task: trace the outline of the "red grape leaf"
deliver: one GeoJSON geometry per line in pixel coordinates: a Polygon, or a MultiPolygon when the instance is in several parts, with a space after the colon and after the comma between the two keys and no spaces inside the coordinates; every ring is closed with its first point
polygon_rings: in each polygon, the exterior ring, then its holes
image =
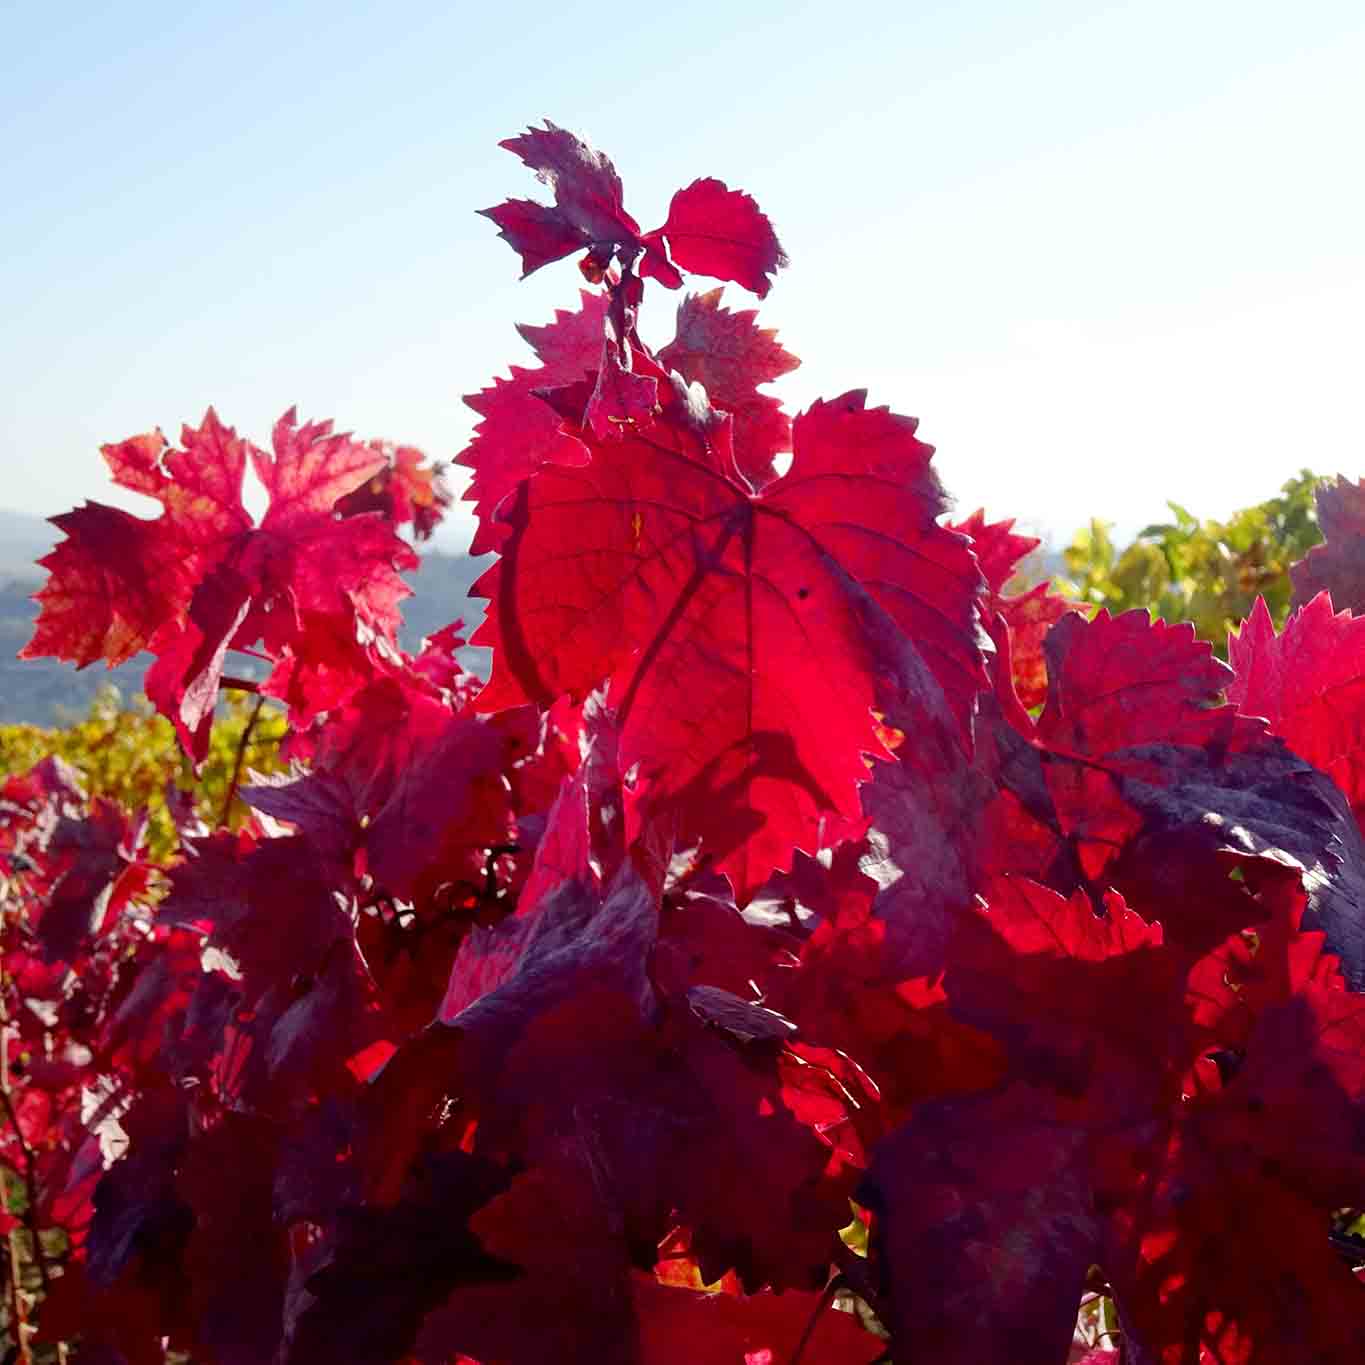
{"type": "Polygon", "coordinates": [[[1011,675],[1016,694],[1024,708],[1034,708],[1046,699],[1048,679],[1044,643],[1052,627],[1066,615],[1082,610],[1077,603],[1052,592],[1048,583],[1039,583],[1023,594],[997,597],[993,605],[1008,628],[1011,642],[1011,675]]]}
{"type": "Polygon", "coordinates": [[[1365,1347],[1365,1294],[1325,1236],[1331,1211],[1351,1202],[1365,1177],[1365,1154],[1359,1137],[1365,1106],[1365,1000],[1347,991],[1307,983],[1290,999],[1263,1012],[1226,1085],[1211,1062],[1196,1068],[1167,1134],[1158,1138],[1142,1160],[1135,1190],[1100,1194],[1115,1211],[1110,1237],[1115,1249],[1105,1258],[1136,1345],[1157,1360],[1192,1359],[1197,1337],[1214,1359],[1306,1365],[1315,1361],[1356,1358],[1365,1347]]]}
{"type": "Polygon", "coordinates": [[[1022,1084],[1002,1090],[921,1105],[909,1122],[880,1145],[857,1199],[874,1210],[872,1253],[888,1293],[894,1357],[952,1365],[999,1359],[1015,1365],[1055,1365],[1065,1360],[1089,1266],[1096,1262],[1099,1227],[1092,1204],[1086,1133],[1051,1116],[1047,1097],[1022,1084]]]}
{"type": "Polygon", "coordinates": [[[544,129],[531,128],[524,134],[498,144],[517,155],[555,195],[553,208],[526,200],[511,200],[480,212],[498,225],[500,235],[522,257],[523,277],[582,246],[606,251],[638,241],[640,228],[622,207],[622,184],[611,161],[572,134],[546,119],[544,129]]]}
{"type": "Polygon", "coordinates": [[[950,523],[950,529],[971,537],[975,553],[991,594],[1000,595],[1015,572],[1018,564],[1042,542],[1036,537],[1019,535],[1013,531],[1014,519],[1010,518],[994,523],[987,523],[984,509],[979,509],[962,521],[950,523]]]}
{"type": "Polygon", "coordinates": [[[151,645],[158,656],[148,671],[143,686],[148,699],[174,723],[186,750],[198,758],[205,756],[225,662],[232,640],[242,627],[251,609],[251,584],[230,565],[221,565],[202,581],[190,599],[188,617],[178,632],[169,626],[151,645]]]}
{"type": "Polygon", "coordinates": [[[91,503],[51,520],[67,537],[38,563],[49,571],[48,581],[35,597],[41,609],[32,638],[20,652],[20,659],[53,656],[70,660],[82,668],[102,658],[113,668],[147,647],[156,632],[183,615],[194,581],[178,545],[160,533],[159,523],[148,523],[115,508],[91,503]]]}
{"type": "Polygon", "coordinates": [[[366,484],[338,499],[335,510],[343,517],[355,516],[371,511],[381,512],[394,525],[412,524],[415,537],[419,540],[428,540],[449,509],[452,498],[444,479],[442,465],[425,466],[422,451],[410,446],[392,446],[376,442],[370,444],[386,456],[389,465],[374,474],[366,484]]]}
{"type": "Polygon", "coordinates": [[[1331,596],[1322,592],[1290,616],[1278,637],[1263,599],[1258,598],[1240,633],[1229,638],[1229,661],[1235,673],[1227,695],[1243,714],[1266,718],[1271,732],[1280,736],[1294,753],[1331,776],[1349,800],[1358,820],[1365,814],[1365,746],[1361,741],[1361,725],[1365,712],[1365,618],[1353,618],[1347,610],[1334,614],[1331,596]]]}
{"type": "Polygon", "coordinates": [[[1160,1214],[1148,1220],[1130,1277],[1114,1252],[1107,1259],[1122,1313],[1126,1349],[1142,1353],[1136,1358],[1178,1365],[1191,1360],[1247,1365],[1313,1365],[1361,1358],[1365,1350],[1365,1289],[1326,1238],[1330,1211],[1244,1170],[1236,1152],[1186,1158],[1174,1141],[1176,1166],[1154,1190],[1160,1214]],[[1226,1161],[1221,1181],[1200,1186],[1192,1182],[1213,1177],[1217,1160],[1226,1161]]]}
{"type": "Polygon", "coordinates": [[[577,312],[558,310],[552,323],[541,327],[522,326],[517,329],[543,362],[535,370],[511,366],[511,379],[495,378],[492,386],[463,399],[480,417],[472,443],[454,461],[474,471],[464,500],[474,502],[478,524],[470,552],[476,556],[495,548],[506,531],[494,522],[494,512],[506,496],[542,465],[557,463],[581,465],[588,461],[588,453],[576,436],[564,431],[562,418],[536,395],[536,391],[576,383],[600,367],[604,349],[608,295],[582,291],[577,312]]]}
{"type": "Polygon", "coordinates": [[[350,938],[351,922],[334,895],[334,869],[320,860],[310,843],[301,836],[265,840],[253,848],[247,836],[220,833],[193,846],[188,857],[172,871],[170,893],[158,911],[159,924],[199,928],[212,944],[225,950],[237,965],[244,998],[250,1003],[300,976],[311,977],[332,946],[350,938]],[[279,906],[288,905],[289,914],[280,914],[279,906]]]}
{"type": "Polygon", "coordinates": [[[510,829],[503,772],[511,760],[508,734],[473,717],[452,717],[446,729],[429,747],[412,755],[383,805],[367,813],[371,818],[365,832],[369,870],[380,886],[407,899],[430,893],[435,885],[472,871],[489,845],[505,841],[510,829]],[[432,801],[431,793],[439,788],[444,794],[440,801],[432,801]]]}
{"type": "MultiPolygon", "coordinates": [[[[605,346],[594,389],[583,410],[585,423],[599,441],[621,435],[626,429],[642,429],[651,424],[658,405],[660,375],[649,372],[658,368],[648,363],[642,366],[635,359],[646,360],[642,354],[621,347],[609,339],[605,346]]],[[[579,395],[579,386],[571,386],[560,395],[579,395]]]]}
{"type": "Polygon", "coordinates": [[[886,1342],[864,1329],[852,1315],[829,1308],[817,1292],[708,1293],[667,1285],[638,1270],[630,1270],[606,1248],[600,1213],[571,1198],[576,1192],[561,1176],[552,1186],[538,1169],[476,1215],[475,1223],[500,1254],[528,1267],[529,1273],[506,1285],[474,1285],[459,1289],[423,1325],[417,1348],[418,1360],[446,1365],[455,1350],[478,1350],[483,1358],[525,1365],[551,1360],[638,1365],[788,1365],[800,1344],[803,1365],[869,1365],[883,1354],[886,1342]]]}
{"type": "Polygon", "coordinates": [[[799,360],[780,345],[774,330],[757,327],[755,310],[730,311],[721,305],[721,287],[704,294],[688,294],[678,306],[675,338],[656,356],[663,367],[679,372],[688,383],[702,383],[713,406],[732,415],[735,459],[742,475],[758,490],[774,479],[773,457],[791,447],[791,421],[775,396],[757,392],[760,386],[772,382],[799,366],[799,360]]]}
{"type": "Polygon", "coordinates": [[[305,423],[299,427],[293,408],[275,423],[272,434],[272,454],[253,447],[250,452],[254,470],[271,500],[260,527],[262,532],[282,534],[305,527],[311,530],[319,520],[332,521],[336,501],[360,487],[388,464],[382,451],[353,441],[348,435],[333,433],[331,421],[305,423]]]}
{"type": "Polygon", "coordinates": [[[885,926],[883,975],[891,982],[939,975],[956,916],[971,905],[980,878],[987,831],[986,820],[996,788],[991,739],[993,704],[990,694],[982,694],[974,728],[975,748],[969,755],[960,731],[927,675],[916,689],[910,689],[885,714],[885,724],[901,735],[893,762],[877,763],[861,792],[862,806],[870,822],[868,870],[880,883],[874,913],[885,926]]]}
{"type": "MultiPolygon", "coordinates": [[[[1047,675],[1043,643],[1050,629],[1063,615],[1080,609],[1079,604],[1052,593],[1048,583],[1039,583],[1020,594],[1006,594],[1004,589],[1015,574],[1019,562],[1039,546],[1038,538],[1013,533],[1014,519],[987,524],[984,511],[979,509],[965,520],[950,527],[973,538],[973,548],[988,583],[989,597],[984,609],[988,620],[996,614],[1003,618],[1009,634],[1009,675],[1020,704],[1027,709],[1040,705],[1047,695],[1047,675]]],[[[1003,666],[1004,648],[997,669],[1003,666]]]]}
{"type": "Polygon", "coordinates": [[[516,914],[520,918],[534,912],[545,898],[559,885],[576,878],[585,886],[600,885],[591,865],[590,821],[593,811],[588,788],[586,771],[581,770],[578,774],[565,778],[546,818],[546,826],[537,846],[533,864],[519,896],[516,914]]]}
{"type": "Polygon", "coordinates": [[[362,853],[366,871],[383,893],[422,902],[442,885],[480,881],[488,846],[507,840],[511,821],[504,771],[529,748],[528,715],[514,712],[491,721],[456,713],[405,674],[378,678],[339,705],[317,738],[311,772],[244,788],[242,796],[254,808],[297,825],[318,852],[339,867],[348,866],[353,853],[362,853]],[[433,802],[430,793],[439,787],[443,799],[433,802]]]}
{"type": "Polygon", "coordinates": [[[384,451],[332,433],[330,422],[299,425],[292,409],[274,427],[272,456],[239,439],[210,409],[199,429],[184,427],[179,450],[169,450],[160,435],[137,437],[103,451],[117,480],[162,502],[163,514],[151,523],[94,504],[60,521],[69,538],[47,558],[52,577],[38,597],[43,608],[25,657],[51,653],[83,665],[102,655],[117,663],[144,646],[159,657],[148,674],[148,693],[174,724],[188,752],[202,761],[227,652],[262,640],[279,667],[264,688],[298,703],[306,701],[300,668],[315,682],[330,670],[328,705],[343,699],[335,683],[346,672],[352,691],[369,677],[363,649],[376,643],[397,657],[398,602],[410,592],[397,571],[417,564],[414,555],[379,512],[339,518],[335,504],[389,464],[384,451]],[[247,455],[271,498],[258,529],[240,504],[247,455]]]}
{"type": "Polygon", "coordinates": [[[460,660],[460,651],[467,645],[467,630],[462,619],[458,618],[423,640],[419,652],[411,659],[411,670],[427,682],[452,698],[457,708],[462,709],[471,690],[476,690],[482,681],[468,671],[460,660]]]}
{"type": "Polygon", "coordinates": [[[1110,1122],[1152,1105],[1170,1065],[1163,1051],[1176,1032],[1182,998],[1177,957],[1164,950],[1161,927],[1148,924],[1112,892],[1099,916],[1083,892],[1075,892],[1069,899],[1024,878],[1006,878],[987,887],[988,909],[959,918],[949,954],[944,983],[953,1016],[997,1036],[1007,1047],[1013,1077],[1065,1097],[1069,1119],[1087,1124],[1110,1122]]]}
{"type": "Polygon", "coordinates": [[[1329,592],[1338,610],[1365,611],[1365,480],[1354,482],[1340,478],[1319,483],[1315,491],[1318,524],[1325,542],[1310,549],[1304,559],[1291,566],[1290,575],[1293,586],[1293,607],[1302,607],[1324,590],[1329,592]]]}
{"type": "Polygon", "coordinates": [[[765,1001],[797,1024],[807,1041],[854,1056],[881,1092],[880,1114],[891,1125],[902,1121],[916,1102],[991,1085],[1002,1072],[1000,1049],[993,1038],[950,1017],[946,997],[940,985],[943,951],[936,956],[932,977],[904,978],[899,957],[888,948],[892,924],[872,913],[876,883],[858,871],[860,846],[845,842],[834,854],[823,895],[810,884],[821,865],[798,854],[795,865],[806,888],[801,903],[820,910],[822,919],[801,949],[798,971],[786,963],[757,977],[765,984],[765,1001]]]}
{"type": "MultiPolygon", "coordinates": [[[[1288,1000],[1308,983],[1338,989],[1342,984],[1338,959],[1325,951],[1325,935],[1320,931],[1300,931],[1307,902],[1301,879],[1290,869],[1273,868],[1256,889],[1257,899],[1269,913],[1253,927],[1231,935],[1191,966],[1186,983],[1186,1005],[1193,1027],[1209,1046],[1242,1050],[1263,1011],[1288,1000]]],[[[1244,876],[1252,874],[1252,864],[1241,865],[1244,876]]]]}
{"type": "Polygon", "coordinates": [[[1229,880],[1227,859],[1263,858],[1297,869],[1309,894],[1310,928],[1322,928],[1352,983],[1365,979],[1365,844],[1343,798],[1331,781],[1294,756],[1255,719],[1215,703],[1230,674],[1188,628],[1151,623],[1142,611],[1111,619],[1103,610],[1091,623],[1071,613],[1048,635],[1049,697],[1036,726],[1025,714],[1014,722],[1026,730],[999,766],[1004,792],[992,811],[991,863],[997,871],[1024,871],[1064,891],[1089,883],[1114,885],[1135,905],[1158,907],[1168,937],[1201,954],[1264,915],[1243,885],[1229,880]]]}
{"type": "Polygon", "coordinates": [[[38,856],[47,885],[37,913],[29,919],[46,960],[74,963],[93,937],[105,932],[133,896],[146,888],[147,870],[137,857],[143,827],[113,801],[97,797],[79,820],[61,816],[40,854],[30,846],[30,857],[38,856]]]}
{"type": "Polygon", "coordinates": [[[861,754],[881,752],[871,715],[888,652],[900,645],[887,617],[915,644],[963,729],[984,675],[974,626],[979,577],[965,540],[935,524],[942,502],[928,447],[914,438],[915,420],[865,407],[861,392],[815,406],[795,422],[793,468],[758,494],[751,491],[732,464],[728,419],[699,416],[676,400],[648,430],[605,442],[578,428],[593,457],[585,467],[543,466],[503,511],[511,531],[501,559],[477,586],[494,604],[473,642],[495,646],[493,677],[476,704],[490,710],[527,699],[547,704],[566,691],[577,700],[610,677],[609,699],[619,715],[621,771],[636,768],[636,812],[643,821],[670,811],[690,837],[701,837],[746,898],[799,844],[814,848],[822,813],[858,817],[857,788],[868,772],[861,754]]]}
{"type": "MultiPolygon", "coordinates": [[[[468,1225],[470,1217],[506,1187],[508,1175],[490,1162],[458,1150],[428,1154],[417,1163],[393,1208],[345,1204],[336,1212],[334,1229],[296,1268],[296,1287],[286,1303],[284,1365],[366,1365],[410,1359],[424,1318],[438,1308],[456,1285],[471,1285],[463,1293],[488,1294],[513,1279],[515,1269],[489,1257],[468,1225]]],[[[439,1358],[444,1365],[453,1357],[448,1353],[439,1358]]],[[[334,1164],[329,1153],[321,1160],[334,1164]]]]}
{"type": "Polygon", "coordinates": [[[419,1359],[446,1362],[453,1349],[513,1365],[529,1365],[548,1360],[627,1361],[639,1359],[633,1348],[635,1332],[629,1304],[627,1247],[611,1226],[613,1211],[594,1181],[595,1161],[601,1160],[589,1139],[565,1135],[548,1161],[516,1176],[510,1187],[475,1213],[468,1225],[487,1253],[520,1272],[511,1283],[461,1286],[424,1323],[418,1345],[419,1359]]]}
{"type": "Polygon", "coordinates": [[[192,1229],[185,1248],[185,1268],[191,1290],[186,1306],[196,1325],[195,1342],[211,1352],[213,1360],[243,1364],[272,1358],[279,1339],[289,1257],[286,1233],[273,1217],[273,1181],[277,1151],[276,1124],[263,1117],[229,1113],[190,1145],[175,1177],[177,1193],[192,1212],[192,1229]]]}
{"type": "Polygon", "coordinates": [[[764,298],[772,285],[770,276],[788,261],[769,220],[750,196],[712,178],[702,178],[674,194],[666,223],[643,238],[647,250],[640,272],[676,289],[681,282],[663,250],[660,238],[666,239],[673,267],[737,283],[764,298]]]}
{"type": "Polygon", "coordinates": [[[1112,618],[1104,609],[1091,622],[1074,613],[1061,619],[1051,632],[1045,649],[1049,666],[1049,688],[1046,707],[1038,722],[1037,738],[1051,750],[1096,759],[1112,759],[1133,748],[1156,742],[1198,746],[1261,735],[1262,727],[1237,719],[1232,707],[1214,705],[1231,681],[1230,669],[1214,656],[1211,645],[1195,639],[1193,625],[1152,621],[1145,610],[1133,610],[1112,618]]]}
{"type": "Polygon", "coordinates": [[[1126,774],[1162,784],[1162,758],[1146,750],[1156,744],[1186,751],[1264,747],[1264,727],[1237,715],[1233,707],[1213,705],[1229,681],[1229,669],[1215,658],[1209,645],[1195,640],[1192,626],[1152,622],[1145,611],[1135,610],[1113,618],[1103,609],[1091,622],[1076,614],[1065,615],[1051,630],[1044,646],[1049,678],[1046,705],[1033,730],[1034,743],[1047,753],[1041,777],[1063,833],[1071,838],[1083,873],[1096,882],[1142,825],[1142,817],[1117,789],[1126,774]]]}

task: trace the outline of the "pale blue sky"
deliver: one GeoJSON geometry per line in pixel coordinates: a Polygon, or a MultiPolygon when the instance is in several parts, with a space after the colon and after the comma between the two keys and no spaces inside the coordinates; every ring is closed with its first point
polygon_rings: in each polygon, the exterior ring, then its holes
{"type": "MultiPolygon", "coordinates": [[[[1065,528],[1094,512],[1131,526],[1158,515],[1167,496],[1212,515],[1267,495],[1300,466],[1365,474],[1359,412],[1365,344],[1365,8],[1358,0],[903,4],[555,5],[78,3],[0,4],[0,357],[7,399],[0,407],[1,503],[46,516],[86,497],[123,501],[107,487],[97,444],[199,416],[207,404],[258,441],[286,406],[450,458],[465,444],[472,416],[458,399],[525,354],[511,324],[542,321],[576,296],[571,262],[518,284],[518,261],[474,210],[538,187],[496,142],[544,116],[587,136],[618,164],[630,209],[647,228],[662,220],[670,191],[704,174],[751,191],[774,220],[792,259],[762,310],[806,364],[784,386],[793,405],[859,385],[898,410],[917,414],[958,504],[1065,528]]],[[[643,330],[666,340],[676,298],[651,290],[643,330]]]]}

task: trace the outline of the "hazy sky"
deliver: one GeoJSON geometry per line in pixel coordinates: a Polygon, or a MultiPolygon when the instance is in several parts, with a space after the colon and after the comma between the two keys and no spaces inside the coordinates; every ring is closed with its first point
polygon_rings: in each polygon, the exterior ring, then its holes
{"type": "MultiPolygon", "coordinates": [[[[473,416],[458,400],[525,353],[512,327],[574,300],[578,274],[568,262],[518,284],[518,261],[474,210],[539,187],[496,142],[545,116],[588,137],[617,162],[630,211],[648,228],[663,220],[671,191],[705,174],[751,191],[774,221],[792,260],[762,310],[805,363],[783,389],[793,405],[865,385],[873,400],[916,415],[958,504],[1066,529],[1093,513],[1133,526],[1159,515],[1168,496],[1211,516],[1269,495],[1298,467],[1365,474],[1359,414],[1365,344],[1365,8],[1358,0],[981,3],[594,5],[421,3],[165,4],[0,4],[0,100],[1,504],[47,516],[86,497],[140,504],[109,489],[97,445],[160,425],[170,433],[208,406],[258,441],[290,403],[362,435],[408,440],[445,459],[463,447],[473,416]]],[[[651,286],[641,328],[658,342],[669,336],[676,297],[651,286]]]]}

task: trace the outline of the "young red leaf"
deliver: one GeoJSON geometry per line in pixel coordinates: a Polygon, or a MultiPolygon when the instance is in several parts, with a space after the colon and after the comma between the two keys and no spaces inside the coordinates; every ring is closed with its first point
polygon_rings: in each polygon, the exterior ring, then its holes
{"type": "MultiPolygon", "coordinates": [[[[1047,695],[1047,674],[1042,645],[1051,627],[1068,612],[1079,610],[1079,604],[1050,592],[1050,584],[1040,582],[1021,594],[1005,594],[1004,588],[1014,575],[1018,564],[1040,544],[1038,538],[1014,534],[1012,519],[987,524],[983,510],[979,510],[950,528],[972,537],[974,551],[987,581],[990,595],[984,609],[988,622],[998,614],[1003,620],[1009,635],[1008,674],[1020,704],[1027,709],[1040,705],[1047,695]]],[[[1003,667],[1004,645],[997,640],[1003,653],[996,669],[1003,667]]]]}
{"type": "Polygon", "coordinates": [[[463,399],[480,417],[473,442],[456,458],[456,463],[474,471],[464,499],[474,503],[478,523],[470,553],[478,555],[495,548],[506,532],[493,519],[500,502],[542,464],[585,464],[589,453],[575,436],[563,430],[562,417],[537,396],[537,391],[579,382],[601,366],[606,334],[607,294],[582,291],[577,312],[558,311],[552,324],[518,329],[543,363],[534,370],[511,366],[511,379],[495,379],[492,386],[463,399]]]}
{"type": "Polygon", "coordinates": [[[993,604],[1009,631],[1011,643],[1011,678],[1020,703],[1028,709],[1040,705],[1047,696],[1047,674],[1044,644],[1050,631],[1065,615],[1081,610],[1077,603],[1052,592],[1048,583],[1039,583],[1024,594],[997,596],[993,604]]]}
{"type": "Polygon", "coordinates": [[[1365,712],[1365,618],[1353,618],[1347,610],[1333,614],[1331,597],[1321,592],[1291,616],[1277,637],[1264,601],[1259,597],[1239,633],[1229,637],[1229,661],[1235,671],[1227,695],[1243,714],[1267,719],[1271,732],[1280,736],[1294,753],[1331,776],[1348,799],[1359,820],[1365,812],[1365,746],[1360,743],[1365,712]]]}
{"type": "Polygon", "coordinates": [[[1354,482],[1341,477],[1320,483],[1315,491],[1318,523],[1325,542],[1310,549],[1304,559],[1291,566],[1290,574],[1293,585],[1293,606],[1302,607],[1324,590],[1329,591],[1337,610],[1365,611],[1365,480],[1354,482]]]}
{"type": "Polygon", "coordinates": [[[619,715],[622,770],[638,765],[637,802],[641,820],[672,813],[690,837],[702,837],[746,898],[797,845],[813,846],[823,812],[857,818],[857,788],[868,772],[861,754],[880,751],[871,713],[889,653],[899,647],[887,618],[915,644],[963,728],[983,675],[974,624],[979,577],[965,540],[935,524],[942,496],[912,419],[865,407],[862,393],[816,405],[795,423],[793,468],[756,494],[732,464],[728,420],[698,417],[677,401],[647,431],[604,442],[579,427],[593,461],[582,469],[547,465],[528,481],[505,514],[511,532],[500,561],[478,584],[494,606],[473,642],[495,646],[494,674],[477,705],[491,710],[526,698],[548,704],[564,691],[578,699],[610,677],[609,699],[619,715]]]}
{"type": "MultiPolygon", "coordinates": [[[[601,442],[620,435],[627,429],[642,429],[651,424],[658,405],[661,375],[650,372],[658,368],[637,362],[629,347],[623,348],[611,341],[605,346],[595,386],[583,410],[584,420],[595,437],[601,442]]],[[[569,412],[576,416],[580,404],[576,401],[580,393],[580,386],[571,386],[562,393],[573,395],[575,400],[569,412]]]]}
{"type": "Polygon", "coordinates": [[[687,271],[738,283],[763,298],[771,288],[771,275],[788,261],[768,218],[759,209],[753,198],[739,190],[731,190],[718,179],[702,178],[674,194],[666,223],[644,238],[647,250],[640,272],[675,288],[680,282],[663,252],[659,238],[666,238],[673,265],[687,271]]]}
{"type": "Polygon", "coordinates": [[[394,525],[412,524],[415,537],[419,540],[428,540],[449,508],[452,498],[443,476],[443,465],[426,466],[422,452],[411,446],[392,447],[382,443],[371,443],[388,459],[388,466],[372,476],[368,483],[341,497],[336,504],[336,511],[345,518],[373,511],[381,512],[394,525]]]}
{"type": "Polygon", "coordinates": [[[950,524],[950,529],[972,537],[973,549],[991,593],[999,596],[1015,573],[1018,563],[1039,546],[1039,538],[1015,534],[1013,517],[992,524],[986,521],[984,509],[979,509],[964,520],[950,524]]]}
{"type": "Polygon", "coordinates": [[[609,257],[614,248],[638,241],[640,228],[623,209],[621,182],[610,160],[564,129],[547,120],[543,129],[532,128],[522,135],[499,144],[519,157],[555,195],[553,208],[523,200],[510,200],[496,207],[479,211],[498,225],[500,234],[522,258],[524,277],[581,246],[595,249],[609,257]]]}
{"type": "Polygon", "coordinates": [[[273,426],[271,454],[254,447],[250,450],[253,469],[271,499],[260,530],[281,535],[304,525],[311,529],[319,520],[331,520],[336,502],[385,467],[388,462],[382,452],[333,432],[331,421],[298,424],[296,412],[292,408],[273,426]]]}
{"type": "Polygon", "coordinates": [[[799,366],[800,361],[777,342],[775,330],[757,327],[755,310],[731,311],[721,305],[721,287],[704,294],[688,294],[678,306],[675,338],[657,354],[661,366],[679,372],[688,383],[701,383],[712,405],[732,415],[735,459],[742,475],[758,490],[774,479],[773,456],[791,448],[791,421],[776,397],[758,392],[759,387],[772,382],[799,366]]]}

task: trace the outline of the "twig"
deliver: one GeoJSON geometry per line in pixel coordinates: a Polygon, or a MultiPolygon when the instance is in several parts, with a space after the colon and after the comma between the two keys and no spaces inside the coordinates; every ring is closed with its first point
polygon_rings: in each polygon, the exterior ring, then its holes
{"type": "Polygon", "coordinates": [[[220,828],[227,826],[232,804],[238,789],[246,751],[249,746],[252,734],[264,704],[264,696],[258,695],[254,707],[238,741],[232,777],[226,793],[218,824],[220,828]]]}
{"type": "Polygon", "coordinates": [[[220,689],[233,690],[256,694],[260,693],[260,684],[250,679],[227,675],[223,675],[219,681],[220,689]]]}
{"type": "Polygon", "coordinates": [[[20,1290],[22,1260],[17,1227],[9,1232],[6,1239],[6,1275],[8,1282],[11,1318],[14,1336],[18,1351],[18,1360],[25,1365],[32,1365],[32,1358],[26,1332],[27,1317],[20,1290]]]}
{"type": "Polygon", "coordinates": [[[22,1154],[25,1169],[23,1174],[27,1205],[23,1218],[32,1243],[32,1256],[38,1270],[44,1293],[48,1291],[50,1280],[45,1258],[39,1239],[37,1220],[38,1190],[36,1171],[36,1156],[20,1130],[18,1119],[7,1084],[0,1092],[0,1104],[4,1108],[7,1121],[14,1131],[22,1154]]]}
{"type": "MultiPolygon", "coordinates": [[[[30,1253],[38,1271],[44,1297],[50,1288],[50,1279],[39,1235],[37,1212],[38,1200],[36,1156],[23,1134],[12,1098],[8,1051],[8,1015],[0,995],[0,1102],[6,1121],[13,1130],[24,1165],[23,1177],[26,1203],[23,1219],[30,1243],[30,1253]]],[[[32,1365],[32,1356],[25,1332],[27,1321],[21,1290],[22,1259],[17,1230],[12,1228],[7,1237],[7,1267],[15,1337],[21,1363],[32,1365]]],[[[3,1203],[8,1204],[8,1180],[0,1182],[5,1196],[3,1203]]]]}

